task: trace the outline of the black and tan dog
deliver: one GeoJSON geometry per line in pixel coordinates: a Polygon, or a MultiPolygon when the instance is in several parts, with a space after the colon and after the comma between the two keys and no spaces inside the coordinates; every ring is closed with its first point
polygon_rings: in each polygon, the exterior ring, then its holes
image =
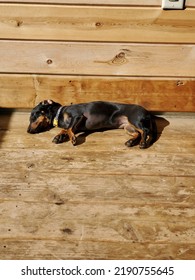
{"type": "Polygon", "coordinates": [[[140,149],[146,148],[156,141],[157,133],[156,124],[153,116],[145,109],[139,105],[115,103],[110,102],[98,101],[64,106],[51,100],[44,100],[37,105],[32,111],[30,117],[30,123],[27,132],[32,133],[39,133],[50,129],[56,126],[62,128],[61,132],[53,138],[53,142],[57,144],[63,142],[69,138],[73,145],[77,145],[77,139],[74,133],[81,132],[85,132],[94,131],[102,129],[117,129],[122,128],[126,130],[130,136],[130,139],[125,144],[129,147],[139,144],[140,149]]]}

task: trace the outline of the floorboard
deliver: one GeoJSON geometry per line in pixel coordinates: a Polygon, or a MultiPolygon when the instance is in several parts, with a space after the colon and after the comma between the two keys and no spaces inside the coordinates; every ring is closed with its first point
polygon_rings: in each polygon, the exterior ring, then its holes
{"type": "Polygon", "coordinates": [[[158,140],[149,149],[141,150],[137,147],[127,148],[124,144],[128,137],[123,130],[106,131],[94,133],[87,136],[79,135],[79,145],[74,147],[68,142],[58,145],[51,142],[59,129],[54,129],[48,132],[36,135],[26,134],[29,112],[2,112],[0,118],[0,259],[194,259],[195,253],[195,140],[194,114],[186,115],[169,114],[157,117],[158,133],[158,140]]]}

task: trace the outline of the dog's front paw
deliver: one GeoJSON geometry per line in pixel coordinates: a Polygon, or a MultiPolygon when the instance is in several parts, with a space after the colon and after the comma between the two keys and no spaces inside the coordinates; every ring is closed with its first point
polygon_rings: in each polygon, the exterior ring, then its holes
{"type": "Polygon", "coordinates": [[[133,140],[127,140],[129,141],[125,142],[125,145],[128,147],[132,147],[134,145],[133,140]]]}
{"type": "Polygon", "coordinates": [[[64,134],[59,134],[55,136],[52,141],[53,143],[58,144],[62,143],[69,140],[69,139],[68,135],[64,134]]]}

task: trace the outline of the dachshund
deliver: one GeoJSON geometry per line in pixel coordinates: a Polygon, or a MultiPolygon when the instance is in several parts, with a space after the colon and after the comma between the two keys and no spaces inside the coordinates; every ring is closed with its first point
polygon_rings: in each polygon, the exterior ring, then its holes
{"type": "Polygon", "coordinates": [[[32,111],[30,117],[30,123],[28,127],[27,132],[32,134],[47,131],[54,127],[58,127],[62,129],[61,132],[54,137],[53,142],[57,144],[65,141],[69,139],[73,145],[77,145],[77,139],[75,134],[79,132],[86,132],[97,131],[102,129],[106,130],[111,129],[123,129],[130,135],[130,139],[125,144],[126,146],[131,147],[138,144],[141,149],[147,148],[155,142],[157,138],[157,129],[154,115],[153,115],[140,105],[116,103],[103,101],[95,101],[86,103],[72,104],[68,106],[64,106],[52,100],[44,100],[37,105],[32,111]]]}

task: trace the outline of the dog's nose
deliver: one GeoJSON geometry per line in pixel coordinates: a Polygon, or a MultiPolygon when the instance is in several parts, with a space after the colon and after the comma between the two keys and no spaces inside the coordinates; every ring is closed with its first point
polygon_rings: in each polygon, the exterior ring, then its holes
{"type": "Polygon", "coordinates": [[[30,132],[30,126],[28,126],[27,131],[29,134],[30,132]]]}
{"type": "Polygon", "coordinates": [[[30,125],[29,125],[27,129],[27,132],[32,134],[33,132],[33,131],[30,125]]]}

